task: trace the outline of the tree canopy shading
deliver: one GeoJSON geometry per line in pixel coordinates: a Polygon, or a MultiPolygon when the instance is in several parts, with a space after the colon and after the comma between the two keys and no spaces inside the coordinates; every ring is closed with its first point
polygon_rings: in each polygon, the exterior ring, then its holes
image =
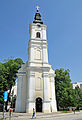
{"type": "MultiPolygon", "coordinates": [[[[77,88],[74,89],[73,90],[70,77],[70,73],[69,75],[70,72],[69,69],[65,70],[61,68],[62,69],[57,69],[55,70],[56,76],[55,81],[56,89],[56,93],[57,105],[58,109],[61,108],[73,107],[77,107],[79,103],[78,102],[78,95],[80,98],[81,100],[82,98],[80,97],[82,96],[78,94],[80,93],[81,94],[82,92],[80,88],[78,88],[79,89],[79,92],[78,92],[77,88]]],[[[80,106],[82,105],[81,103],[80,106]]]]}
{"type": "Polygon", "coordinates": [[[10,90],[10,92],[12,87],[15,83],[16,78],[16,74],[18,70],[21,66],[23,63],[22,59],[18,58],[14,59],[6,59],[6,62],[2,63],[0,63],[0,104],[3,104],[3,97],[4,91],[10,90]]]}

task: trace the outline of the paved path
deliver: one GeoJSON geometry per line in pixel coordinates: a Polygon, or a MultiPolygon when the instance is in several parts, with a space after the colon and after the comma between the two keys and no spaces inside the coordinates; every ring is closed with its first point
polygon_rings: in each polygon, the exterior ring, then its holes
{"type": "MultiPolygon", "coordinates": [[[[82,120],[82,111],[78,112],[77,111],[74,115],[73,111],[72,113],[58,113],[60,112],[56,113],[48,113],[50,114],[39,113],[35,114],[38,116],[36,116],[36,120],[82,120]]],[[[32,118],[31,117],[32,115],[31,114],[23,113],[13,113],[11,120],[31,120],[32,118]]],[[[7,112],[6,115],[7,120],[9,120],[9,117],[7,116],[9,116],[7,112]]],[[[2,113],[0,113],[0,119],[2,117],[2,113]]]]}

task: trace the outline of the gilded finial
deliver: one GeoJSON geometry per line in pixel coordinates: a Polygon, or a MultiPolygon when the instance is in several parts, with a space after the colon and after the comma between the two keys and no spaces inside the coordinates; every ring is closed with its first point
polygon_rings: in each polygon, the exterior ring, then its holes
{"type": "Polygon", "coordinates": [[[37,6],[36,7],[38,12],[40,7],[38,6],[37,6]]]}

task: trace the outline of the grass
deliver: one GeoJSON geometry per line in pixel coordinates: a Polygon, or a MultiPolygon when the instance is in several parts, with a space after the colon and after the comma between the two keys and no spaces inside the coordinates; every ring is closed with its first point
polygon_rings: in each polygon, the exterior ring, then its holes
{"type": "MultiPolygon", "coordinates": [[[[0,120],[5,120],[2,118],[0,118],[0,120]]],[[[6,118],[4,119],[6,120],[6,118]]]]}
{"type": "MultiPolygon", "coordinates": [[[[63,110],[65,111],[59,111],[62,113],[70,113],[74,112],[74,111],[69,111],[63,110]]],[[[79,112],[82,111],[82,110],[74,110],[76,111],[75,112],[79,112]]]]}
{"type": "Polygon", "coordinates": [[[60,113],[71,113],[73,111],[63,111],[60,113]]]}
{"type": "Polygon", "coordinates": [[[75,110],[75,112],[80,112],[80,110],[75,110]]]}
{"type": "Polygon", "coordinates": [[[59,111],[62,113],[72,113],[72,111],[59,111]]]}

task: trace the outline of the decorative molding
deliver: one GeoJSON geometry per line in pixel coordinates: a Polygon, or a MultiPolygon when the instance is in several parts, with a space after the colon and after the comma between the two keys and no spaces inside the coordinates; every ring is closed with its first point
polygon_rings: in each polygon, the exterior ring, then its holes
{"type": "Polygon", "coordinates": [[[43,103],[50,103],[52,101],[48,100],[44,100],[43,98],[43,103]]]}
{"type": "Polygon", "coordinates": [[[44,41],[43,42],[48,41],[45,39],[37,38],[33,39],[35,38],[31,38],[29,41],[29,42],[33,40],[33,41],[37,40],[35,41],[42,41],[40,42],[44,41]]]}
{"type": "Polygon", "coordinates": [[[17,76],[21,76],[26,75],[26,71],[21,71],[17,73],[17,76]]]}
{"type": "Polygon", "coordinates": [[[49,73],[49,77],[55,77],[55,74],[53,73],[49,73]]]}
{"type": "Polygon", "coordinates": [[[29,61],[28,64],[30,63],[39,64],[49,64],[46,62],[42,62],[38,61],[40,62],[29,61]]]}
{"type": "Polygon", "coordinates": [[[36,25],[40,25],[41,29],[43,27],[47,28],[47,25],[43,24],[36,23],[35,25],[35,23],[31,23],[30,26],[32,28],[34,28],[38,26],[36,25]]]}
{"type": "Polygon", "coordinates": [[[42,91],[44,89],[40,88],[41,89],[36,88],[35,87],[35,91],[42,91]]]}
{"type": "Polygon", "coordinates": [[[36,71],[40,72],[38,71],[45,72],[49,72],[50,68],[48,67],[39,67],[33,66],[31,67],[30,65],[28,68],[27,66],[27,71],[36,71]]]}
{"type": "Polygon", "coordinates": [[[27,104],[30,103],[35,103],[35,100],[27,99],[27,104]]]}
{"type": "Polygon", "coordinates": [[[39,29],[38,25],[36,28],[35,26],[35,31],[39,31],[39,32],[43,29],[40,27],[39,29]]]}
{"type": "Polygon", "coordinates": [[[34,45],[43,45],[41,46],[46,45],[46,49],[48,45],[46,41],[46,43],[42,42],[32,42],[32,40],[30,44],[29,42],[29,47],[32,47],[34,45]]]}
{"type": "Polygon", "coordinates": [[[36,99],[39,98],[41,98],[42,99],[42,103],[43,101],[43,97],[39,95],[38,97],[36,95],[35,100],[36,103],[36,99]]]}
{"type": "Polygon", "coordinates": [[[37,77],[35,78],[35,89],[36,91],[41,91],[42,90],[42,78],[41,77],[37,77]],[[38,84],[37,83],[38,82],[38,84]],[[38,85],[38,84],[40,84],[38,85]]]}
{"type": "MultiPolygon", "coordinates": [[[[30,48],[39,47],[36,45],[39,45],[39,44],[35,45],[37,44],[32,44],[28,47],[30,48]]],[[[43,48],[41,49],[47,49],[48,46],[46,46],[48,45],[44,46],[40,44],[40,46],[41,47],[43,48]]]]}
{"type": "Polygon", "coordinates": [[[34,59],[37,60],[42,60],[42,51],[41,47],[35,47],[34,50],[35,51],[34,54],[34,59]]]}
{"type": "Polygon", "coordinates": [[[41,27],[43,28],[41,29],[46,31],[46,27],[41,27]]]}
{"type": "Polygon", "coordinates": [[[29,72],[31,73],[28,73],[29,78],[31,75],[31,77],[35,77],[35,73],[33,72],[29,72]]]}
{"type": "Polygon", "coordinates": [[[42,77],[49,77],[49,74],[48,73],[44,73],[43,72],[42,77]]]}

